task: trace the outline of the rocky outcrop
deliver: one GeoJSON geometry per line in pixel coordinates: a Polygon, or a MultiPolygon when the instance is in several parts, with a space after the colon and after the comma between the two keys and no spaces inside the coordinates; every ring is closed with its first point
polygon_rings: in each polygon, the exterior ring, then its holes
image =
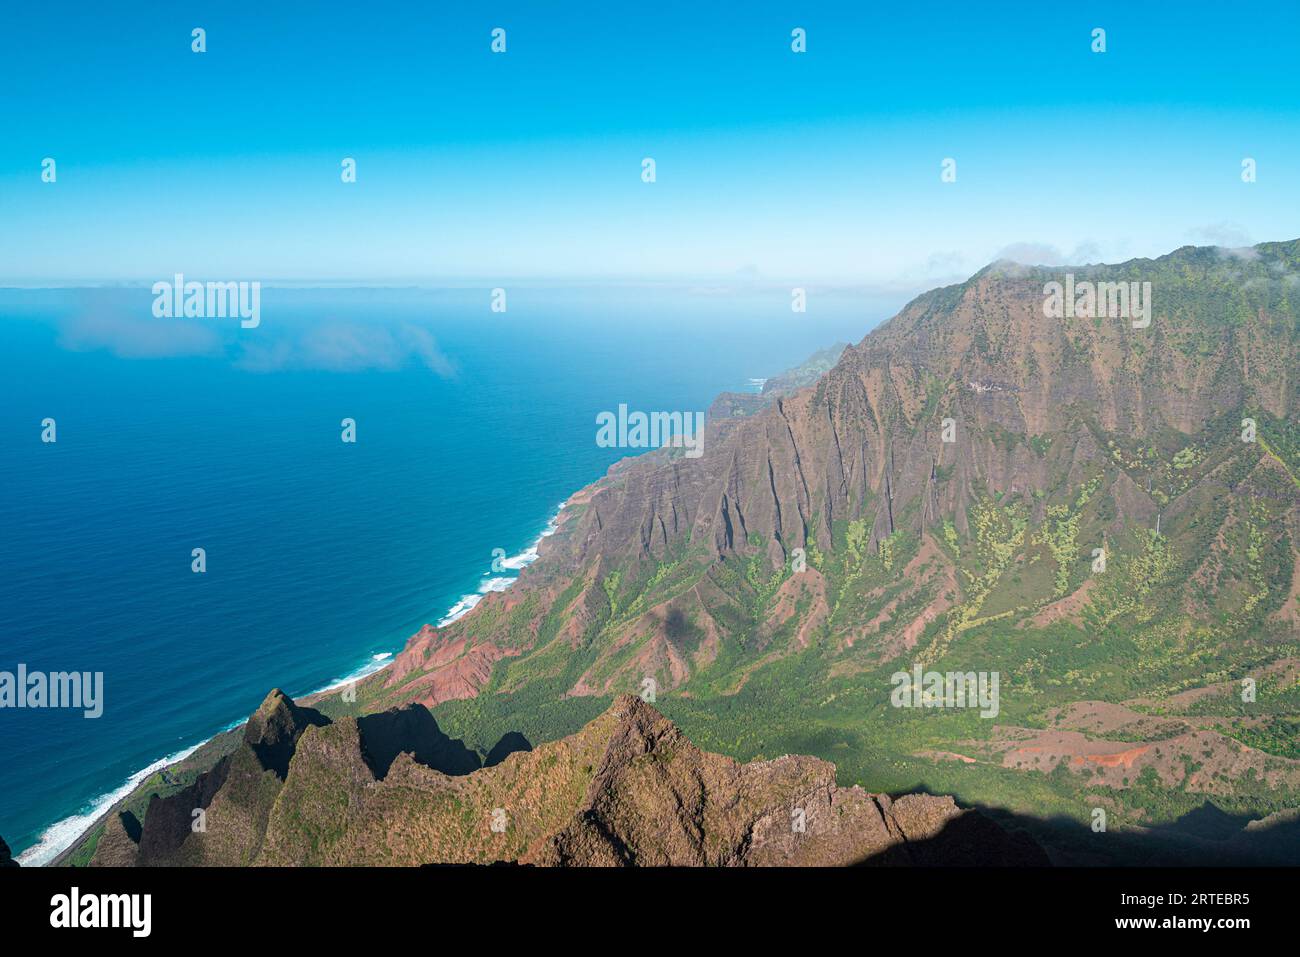
{"type": "Polygon", "coordinates": [[[279,689],[273,689],[256,712],[250,718],[245,729],[244,742],[256,756],[261,767],[274,772],[283,780],[298,740],[307,727],[324,725],[329,722],[319,712],[298,706],[279,689]]]}
{"type": "Polygon", "coordinates": [[[4,840],[0,837],[0,867],[19,867],[18,861],[13,860],[10,848],[4,840]]]}
{"type": "MultiPolygon", "coordinates": [[[[166,862],[183,864],[350,865],[514,862],[547,866],[737,866],[888,864],[1045,864],[1047,858],[1030,842],[1011,835],[975,811],[960,810],[950,798],[911,794],[897,800],[835,785],[835,765],[814,758],[793,756],[745,764],[697,749],[672,722],[640,699],[626,694],[575,735],[528,750],[521,736],[503,741],[490,766],[464,773],[444,773],[419,758],[444,752],[446,736],[429,720],[407,710],[382,717],[388,750],[395,746],[397,729],[407,732],[398,755],[377,761],[373,718],[344,718],[332,723],[300,722],[303,714],[276,700],[261,709],[255,737],[265,738],[269,715],[280,715],[274,741],[294,741],[282,785],[256,803],[226,793],[240,760],[236,754],[211,802],[205,832],[190,835],[166,862]],[[225,807],[241,807],[246,817],[232,821],[225,807]]],[[[109,822],[95,864],[162,863],[134,848],[121,822],[109,822]]],[[[147,835],[153,826],[154,802],[144,825],[147,835]]],[[[274,769],[264,768],[263,784],[276,777],[274,769]]]]}
{"type": "Polygon", "coordinates": [[[833,763],[796,755],[745,764],[698,750],[676,727],[653,708],[633,696],[621,696],[603,717],[613,723],[602,761],[572,822],[547,842],[536,858],[538,863],[577,866],[608,865],[689,866],[841,866],[859,864],[1046,865],[1047,859],[1030,839],[1013,837],[977,812],[960,810],[949,796],[909,795],[896,801],[855,788],[838,788],[833,763]]]}
{"type": "Polygon", "coordinates": [[[380,673],[386,688],[397,689],[404,701],[416,701],[431,708],[445,701],[474,697],[489,677],[495,662],[505,656],[505,652],[493,642],[474,642],[467,637],[447,641],[442,633],[431,625],[427,625],[409,641],[392,666],[380,673]]]}
{"type": "Polygon", "coordinates": [[[91,867],[121,867],[136,866],[139,862],[139,849],[140,827],[139,822],[132,816],[112,812],[108,817],[90,863],[91,867]]]}
{"type": "MultiPolygon", "coordinates": [[[[571,500],[558,529],[509,593],[487,596],[473,613],[443,629],[427,628],[412,639],[392,673],[369,680],[383,687],[385,705],[413,699],[430,704],[478,695],[503,658],[540,659],[537,671],[550,675],[566,648],[590,648],[592,660],[568,679],[565,695],[634,691],[650,675],[661,690],[679,688],[712,663],[729,640],[747,643],[740,669],[820,643],[886,660],[911,652],[938,657],[956,632],[946,628],[931,651],[918,647],[944,616],[978,615],[1001,571],[961,561],[991,528],[974,513],[989,504],[1022,510],[1028,526],[1013,558],[1017,568],[1038,557],[1029,546],[1054,541],[1053,569],[1026,582],[1009,624],[1033,626],[1038,611],[1078,589],[1085,532],[1090,550],[1106,540],[1112,554],[1144,547],[1137,535],[1157,526],[1185,553],[1200,548],[1201,528],[1225,521],[1215,510],[1233,494],[1274,505],[1267,522],[1289,533],[1281,558],[1288,567],[1300,560],[1300,493],[1292,466],[1235,436],[1246,409],[1284,425],[1300,409],[1299,342],[1291,290],[1300,275],[1300,242],[1258,245],[1246,255],[1187,247],[1155,260],[1054,270],[996,262],[964,283],[927,292],[831,362],[804,364],[820,374],[773,378],[760,396],[725,394],[715,403],[700,458],[667,448],[622,460],[571,500]],[[1078,283],[1152,282],[1151,325],[1136,330],[1128,317],[1064,317],[1045,310],[1044,288],[1069,272],[1078,283]],[[880,610],[875,602],[891,583],[879,580],[853,595],[864,558],[887,559],[899,536],[919,543],[928,560],[880,610]],[[865,616],[832,615],[821,583],[780,584],[798,562],[809,565],[815,555],[837,563],[839,603],[862,606],[865,616]],[[1223,465],[1199,470],[1169,463],[1185,447],[1223,465]],[[1266,462],[1279,474],[1242,480],[1241,471],[1266,462]]],[[[1192,611],[1202,620],[1249,601],[1252,587],[1240,581],[1209,592],[1198,583],[1180,586],[1192,611]]],[[[1208,556],[1202,580],[1233,566],[1223,541],[1208,556]]],[[[1245,518],[1233,513],[1222,541],[1244,533],[1245,518]]]]}
{"type": "MultiPolygon", "coordinates": [[[[370,709],[432,706],[489,693],[560,705],[532,727],[573,729],[589,698],[648,688],[695,701],[736,742],[761,729],[770,748],[817,748],[824,757],[869,746],[898,770],[921,755],[1017,773],[1042,761],[1003,761],[992,721],[945,740],[941,715],[926,749],[875,716],[889,705],[889,674],[902,664],[1002,671],[1005,691],[1067,705],[1066,694],[1142,696],[1160,708],[1191,688],[1266,672],[1296,637],[1300,549],[1299,323],[1293,302],[1300,277],[1300,240],[1233,252],[1188,247],[1156,260],[1052,270],[996,262],[964,283],[925,293],[861,341],[753,394],[725,394],[714,404],[701,458],[671,447],[618,461],[602,479],[574,494],[514,588],[487,596],[461,620],[417,633],[390,667],[358,683],[359,700],[370,709]],[[1125,316],[1065,317],[1044,309],[1045,287],[1070,272],[1078,282],[1152,282],[1152,322],[1139,330],[1125,316]],[[1247,420],[1258,425],[1258,442],[1242,437],[1247,420]]],[[[987,847],[992,822],[940,798],[887,798],[835,787],[830,765],[808,757],[728,766],[624,702],[574,736],[523,753],[506,746],[479,769],[418,710],[312,725],[276,702],[247,746],[148,813],[140,852],[146,863],[188,859],[213,839],[186,835],[194,808],[223,823],[221,846],[193,862],[404,863],[505,860],[564,863],[928,862],[987,847]],[[796,798],[805,829],[785,831],[796,798]]],[[[1247,725],[1220,724],[1240,739],[1198,737],[1203,753],[1288,749],[1286,717],[1274,700],[1247,725]]],[[[1101,776],[1120,791],[1149,752],[1108,769],[1082,742],[1067,742],[1069,776],[1101,776]]],[[[1189,774],[1189,787],[1232,791],[1245,777],[1189,774]]],[[[1009,791],[972,776],[973,793],[1001,803],[1009,791]]],[[[1044,785],[1071,801],[1075,782],[1060,773],[1044,785]]],[[[1288,794],[1250,794],[1251,781],[1239,796],[1281,807],[1288,794]]],[[[1254,752],[1221,768],[1266,766],[1254,752]]],[[[860,780],[872,773],[849,751],[860,780]]]]}
{"type": "Polygon", "coordinates": [[[278,689],[273,690],[249,719],[239,747],[181,791],[165,797],[153,795],[146,812],[139,842],[141,864],[152,865],[208,864],[213,865],[238,865],[252,862],[261,846],[266,817],[281,787],[300,738],[308,728],[326,726],[328,720],[316,710],[298,706],[278,689]]]}

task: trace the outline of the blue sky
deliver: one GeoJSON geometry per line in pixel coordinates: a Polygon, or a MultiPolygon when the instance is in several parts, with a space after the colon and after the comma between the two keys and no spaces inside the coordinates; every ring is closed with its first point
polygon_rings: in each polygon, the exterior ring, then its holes
{"type": "Polygon", "coordinates": [[[1300,5],[1180,3],[868,4],[528,3],[98,3],[5,5],[0,28],[0,282],[160,279],[179,271],[196,278],[418,281],[738,277],[784,281],[924,284],[966,274],[1001,254],[1043,261],[1110,261],[1165,252],[1187,242],[1230,244],[1296,238],[1300,205],[1300,5]],[[807,29],[808,53],[790,52],[791,28],[807,29]],[[191,28],[206,28],[208,53],[191,53],[191,28]],[[507,29],[507,53],[489,52],[492,28],[507,29]],[[1258,161],[1258,183],[1241,183],[1242,157],[1258,161]],[[340,182],[342,158],[357,159],[358,182],[340,182]],[[58,183],[41,183],[42,158],[56,158],[58,183]],[[1092,28],[1107,29],[1107,53],[1090,52],[1092,28]],[[641,182],[641,159],[656,159],[657,183],[641,182]],[[957,182],[939,181],[943,158],[957,160],[957,182]]]}

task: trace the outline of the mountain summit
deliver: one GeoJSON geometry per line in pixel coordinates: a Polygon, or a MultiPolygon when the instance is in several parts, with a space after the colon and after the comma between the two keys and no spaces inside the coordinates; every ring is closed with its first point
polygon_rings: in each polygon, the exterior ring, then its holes
{"type": "Polygon", "coordinates": [[[635,688],[650,674],[661,689],[677,688],[810,648],[862,665],[917,654],[934,661],[969,626],[993,614],[1020,628],[1091,612],[1107,623],[1125,617],[1206,623],[1225,615],[1232,633],[1297,625],[1291,573],[1295,561],[1300,450],[1294,417],[1300,401],[1295,302],[1300,293],[1300,240],[1233,251],[1187,247],[1156,260],[1062,269],[994,264],[965,283],[928,292],[842,355],[812,386],[770,395],[746,414],[711,419],[704,457],[694,459],[666,450],[621,461],[600,481],[572,497],[556,533],[515,590],[487,597],[472,616],[413,640],[397,666],[374,679],[380,699],[440,701],[475,695],[497,668],[501,691],[542,680],[567,695],[604,695],[635,688]],[[1081,284],[1151,282],[1154,320],[1140,330],[1124,317],[1054,318],[1045,314],[1045,286],[1068,275],[1081,284]],[[1233,556],[1262,528],[1270,529],[1247,567],[1233,556]],[[1096,548],[1104,548],[1114,574],[1103,580],[1089,572],[1096,548]],[[1247,418],[1254,424],[1252,441],[1240,438],[1247,418]]]}
{"type": "MultiPolygon", "coordinates": [[[[550,866],[633,866],[919,864],[1022,865],[1047,863],[1032,841],[1006,832],[976,811],[959,810],[951,798],[922,795],[891,798],[835,785],[835,766],[814,758],[789,756],[746,764],[700,750],[654,708],[632,695],[619,696],[605,712],[574,736],[511,754],[495,765],[455,776],[417,763],[418,732],[380,780],[369,768],[366,737],[353,717],[321,725],[272,694],[247,726],[245,747],[261,737],[268,713],[295,719],[283,725],[285,776],[279,784],[277,767],[266,767],[254,782],[228,772],[209,797],[209,778],[167,800],[174,804],[206,800],[203,830],[179,829],[167,802],[150,803],[137,847],[116,815],[100,841],[93,864],[399,865],[512,862],[550,866]]],[[[227,767],[244,768],[242,746],[227,767]]]]}
{"type": "Polygon", "coordinates": [[[574,702],[653,686],[726,737],[788,748],[794,740],[842,742],[836,763],[903,789],[923,780],[939,791],[974,785],[983,799],[1036,814],[1053,805],[1082,822],[1100,806],[1134,827],[1174,820],[1208,800],[1232,805],[1245,821],[1290,805],[1300,784],[1293,687],[1300,630],[1300,361],[1300,240],[1236,250],[1186,247],[1154,260],[1058,269],[995,263],[964,283],[924,293],[814,376],[748,399],[725,396],[714,405],[701,458],[666,449],[623,460],[567,502],[558,530],[512,590],[487,596],[469,617],[415,637],[394,665],[361,688],[368,707],[473,699],[503,717],[514,706],[548,709],[561,729],[584,709],[574,702]],[[962,713],[898,708],[890,696],[892,676],[918,666],[944,674],[1000,675],[997,716],[972,724],[962,713]],[[1058,769],[1042,794],[1030,798],[1015,778],[1058,769]]]}
{"type": "Polygon", "coordinates": [[[1300,794],[1300,425],[1300,240],[1236,250],[1185,247],[1159,259],[1058,269],[994,263],[964,283],[927,292],[856,344],[823,352],[754,395],[723,394],[713,405],[700,458],[670,447],[622,460],[567,501],[556,530],[510,590],[487,595],[467,617],[414,635],[390,667],[357,684],[355,700],[317,696],[319,713],[268,699],[245,740],[189,785],[184,814],[149,809],[139,847],[143,860],[203,863],[512,860],[543,862],[844,860],[881,853],[880,834],[910,833],[895,802],[835,786],[833,774],[876,791],[948,793],[1020,816],[1057,861],[1079,863],[1283,862],[1300,850],[1292,816],[1300,794]],[[825,818],[793,845],[784,827],[794,800],[848,821],[852,836],[822,841],[825,818]],[[467,736],[404,756],[403,736],[424,727],[416,703],[467,736]],[[197,806],[212,820],[245,821],[218,841],[178,829],[197,806]],[[654,694],[675,725],[622,694],[654,694]],[[501,746],[510,736],[549,743],[523,755],[501,746]],[[676,726],[710,749],[753,761],[742,765],[695,749],[676,726]],[[502,808],[508,831],[483,831],[483,816],[502,808]],[[814,757],[762,760],[785,751],[814,757]]]}

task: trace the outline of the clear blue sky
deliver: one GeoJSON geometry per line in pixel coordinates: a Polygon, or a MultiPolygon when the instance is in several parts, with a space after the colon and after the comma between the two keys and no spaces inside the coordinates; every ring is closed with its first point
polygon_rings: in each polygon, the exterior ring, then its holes
{"type": "Polygon", "coordinates": [[[1030,259],[1109,260],[1162,253],[1187,242],[1237,244],[1300,236],[1300,3],[906,3],[441,3],[129,2],[9,4],[0,15],[0,281],[153,280],[182,271],[196,278],[368,280],[755,276],[775,280],[914,281],[969,273],[1006,250],[1030,259]],[[790,52],[790,29],[807,28],[808,53],[790,52]],[[341,158],[357,159],[358,183],[340,183],[341,158]],[[1258,183],[1240,182],[1242,157],[1258,160],[1258,183]],[[508,53],[490,53],[490,30],[506,28],[508,53]],[[208,53],[191,53],[191,28],[206,28],[208,53]],[[41,183],[41,160],[57,159],[58,183],[41,183]],[[1107,29],[1107,53],[1090,52],[1092,28],[1107,29]],[[957,183],[939,182],[944,157],[957,159],[957,183]],[[642,157],[656,158],[658,182],[641,182],[642,157]]]}

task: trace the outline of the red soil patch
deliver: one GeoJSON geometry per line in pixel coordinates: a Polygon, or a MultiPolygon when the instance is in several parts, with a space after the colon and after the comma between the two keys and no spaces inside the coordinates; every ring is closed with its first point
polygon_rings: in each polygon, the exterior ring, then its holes
{"type": "Polygon", "coordinates": [[[1277,620],[1289,621],[1296,625],[1300,625],[1300,552],[1295,559],[1291,587],[1287,598],[1282,605],[1271,617],[1277,620]]]}
{"type": "Polygon", "coordinates": [[[1150,748],[1146,744],[1132,749],[1111,754],[1091,754],[1074,756],[1071,760],[1071,765],[1082,765],[1086,763],[1092,763],[1104,767],[1121,767],[1130,768],[1135,760],[1150,748]]]}
{"type": "Polygon", "coordinates": [[[1029,620],[1029,624],[1035,627],[1044,627],[1060,620],[1064,619],[1076,624],[1081,623],[1081,614],[1088,601],[1090,592],[1094,584],[1094,580],[1089,578],[1074,592],[1043,607],[1029,620]]]}

